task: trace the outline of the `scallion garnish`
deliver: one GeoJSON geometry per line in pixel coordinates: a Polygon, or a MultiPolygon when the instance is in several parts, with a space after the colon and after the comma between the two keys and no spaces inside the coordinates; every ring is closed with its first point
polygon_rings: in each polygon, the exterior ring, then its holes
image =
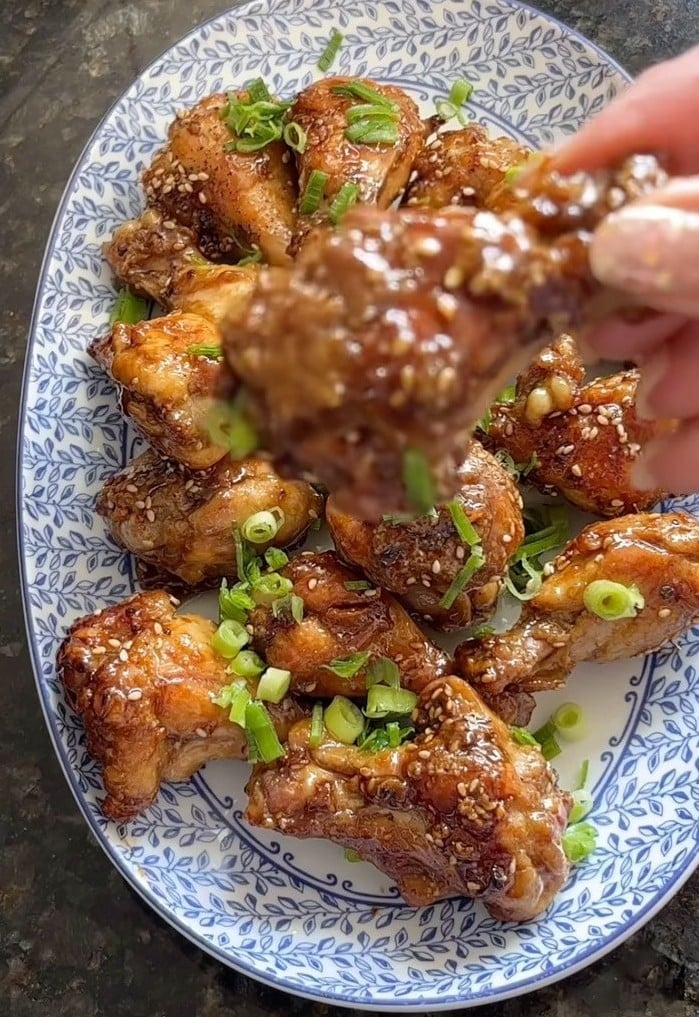
{"type": "Polygon", "coordinates": [[[421,514],[428,512],[434,505],[436,500],[436,491],[430,467],[425,454],[421,449],[408,447],[403,451],[403,483],[408,502],[415,511],[421,514]]]}
{"type": "Polygon", "coordinates": [[[363,118],[347,127],[346,136],[349,142],[374,145],[382,144],[393,145],[398,140],[399,132],[397,123],[388,115],[384,118],[363,118]]]}
{"type": "Polygon", "coordinates": [[[275,547],[271,547],[266,550],[264,555],[265,561],[269,568],[273,571],[278,571],[289,563],[289,558],[285,551],[275,547]]]}
{"type": "Polygon", "coordinates": [[[341,220],[352,205],[356,204],[359,194],[359,188],[357,184],[350,182],[346,182],[342,186],[330,205],[328,212],[328,217],[333,225],[337,225],[341,220]]]}
{"type": "Polygon", "coordinates": [[[250,640],[250,636],[243,624],[230,617],[220,623],[212,639],[212,647],[221,656],[227,659],[233,659],[238,653],[250,640]]]}
{"type": "Polygon", "coordinates": [[[123,288],[119,293],[109,320],[111,326],[118,323],[125,324],[136,324],[142,321],[147,317],[149,305],[148,301],[138,296],[127,288],[123,288]]]}
{"type": "Polygon", "coordinates": [[[261,676],[257,687],[256,698],[261,700],[278,704],[282,700],[289,690],[291,683],[291,672],[287,670],[274,667],[267,667],[261,676]]]}
{"type": "Polygon", "coordinates": [[[317,66],[321,72],[326,73],[332,65],[338,53],[343,41],[343,34],[337,30],[333,30],[330,38],[323,52],[318,61],[317,66]]]}
{"type": "Polygon", "coordinates": [[[571,863],[578,863],[586,859],[595,849],[597,845],[597,831],[590,823],[580,822],[568,827],[562,837],[562,845],[565,855],[571,863]]]}
{"type": "Polygon", "coordinates": [[[256,603],[269,606],[276,600],[289,594],[293,588],[293,584],[291,580],[275,572],[262,575],[252,582],[252,596],[256,603]]]}
{"type": "Polygon", "coordinates": [[[215,444],[228,449],[233,459],[241,459],[248,455],[258,447],[259,441],[256,430],[246,414],[244,396],[239,393],[230,403],[216,402],[207,416],[207,428],[210,439],[215,444]]]}
{"type": "Polygon", "coordinates": [[[325,726],[332,737],[344,744],[349,745],[353,744],[362,733],[364,729],[364,718],[360,709],[350,700],[343,696],[336,696],[325,710],[324,719],[325,726]]]}
{"type": "Polygon", "coordinates": [[[578,780],[578,790],[583,790],[586,786],[589,774],[589,759],[585,759],[581,766],[581,771],[578,780]]]}
{"type": "Polygon", "coordinates": [[[242,258],[236,263],[236,267],[243,267],[255,264],[261,263],[263,259],[262,251],[256,247],[253,251],[242,258]]]}
{"type": "Polygon", "coordinates": [[[307,146],[307,135],[304,129],[296,121],[291,121],[284,126],[283,133],[283,140],[292,150],[299,154],[303,154],[307,146]]]}
{"type": "Polygon", "coordinates": [[[359,651],[342,658],[336,658],[326,665],[322,665],[323,668],[330,671],[340,678],[347,679],[353,677],[363,668],[367,665],[371,654],[370,651],[359,651]]]}
{"type": "Polygon", "coordinates": [[[357,863],[362,861],[361,857],[356,850],[350,848],[346,848],[344,852],[344,856],[346,861],[350,863],[357,863]]]}
{"type": "Polygon", "coordinates": [[[324,711],[321,703],[316,702],[313,708],[311,720],[311,728],[309,738],[309,746],[314,749],[321,743],[324,731],[324,711]]]}
{"type": "Polygon", "coordinates": [[[504,585],[507,591],[516,599],[523,602],[533,599],[541,589],[542,583],[543,566],[534,566],[526,557],[521,557],[511,565],[508,573],[505,578],[504,585]]]}
{"type": "Polygon", "coordinates": [[[203,357],[214,360],[223,360],[223,352],[220,346],[201,344],[194,344],[188,347],[186,351],[188,355],[196,357],[203,357]]]}
{"type": "Polygon", "coordinates": [[[402,715],[411,714],[418,700],[417,694],[402,688],[392,688],[384,685],[374,684],[368,690],[365,711],[366,716],[371,719],[382,718],[393,714],[402,715]]]}
{"type": "Polygon", "coordinates": [[[241,528],[241,532],[244,539],[253,544],[260,544],[267,543],[275,537],[283,525],[285,517],[283,511],[275,505],[274,509],[257,512],[246,519],[241,528]]]}
{"type": "Polygon", "coordinates": [[[613,621],[622,619],[635,617],[645,604],[644,597],[635,584],[625,585],[621,583],[608,580],[596,580],[587,585],[583,594],[583,602],[588,611],[605,620],[613,621]]]}
{"type": "Polygon", "coordinates": [[[247,705],[245,712],[245,729],[248,742],[248,756],[250,761],[268,763],[284,756],[285,751],[279,740],[273,724],[267,710],[262,702],[251,700],[247,705]]]}
{"type": "Polygon", "coordinates": [[[436,113],[444,122],[457,117],[462,125],[465,121],[462,111],[462,107],[468,102],[473,92],[474,86],[465,79],[460,78],[455,81],[451,87],[448,99],[436,102],[436,113]]]}
{"type": "Polygon", "coordinates": [[[246,591],[238,586],[229,588],[227,580],[223,578],[219,592],[219,617],[220,621],[231,619],[244,623],[248,612],[254,609],[255,603],[246,591]]]}
{"type": "Polygon", "coordinates": [[[221,116],[236,139],[225,146],[227,150],[248,153],[256,151],[281,138],[283,133],[283,118],[291,104],[272,99],[262,79],[258,79],[248,87],[246,95],[242,98],[234,93],[229,93],[227,105],[221,110],[221,116]]]}
{"type": "Polygon", "coordinates": [[[396,748],[414,734],[414,728],[410,726],[401,726],[397,721],[391,721],[385,725],[368,729],[358,744],[361,751],[376,752],[381,751],[387,748],[396,748]]]}
{"type": "Polygon", "coordinates": [[[344,584],[345,589],[350,592],[367,590],[371,588],[371,584],[365,580],[347,581],[344,584]]]}
{"type": "Polygon", "coordinates": [[[483,639],[494,635],[495,629],[492,625],[484,624],[478,626],[468,634],[468,638],[473,639],[483,639]]]}
{"type": "Polygon", "coordinates": [[[531,732],[524,728],[515,726],[510,727],[511,734],[514,741],[521,745],[525,745],[539,747],[539,743],[531,732]]]}
{"type": "Polygon", "coordinates": [[[263,79],[259,77],[252,81],[246,86],[245,90],[251,103],[264,102],[269,102],[271,99],[271,95],[263,79]]]}
{"type": "Polygon", "coordinates": [[[439,602],[443,609],[448,610],[452,607],[458,597],[463,591],[472,577],[479,569],[485,565],[485,558],[483,555],[481,545],[475,545],[472,549],[470,557],[461,568],[452,582],[450,586],[439,602]]]}
{"type": "Polygon", "coordinates": [[[399,112],[398,106],[392,101],[388,99],[375,89],[368,85],[360,81],[354,81],[342,85],[334,86],[331,91],[337,95],[367,103],[372,105],[381,106],[395,113],[399,112]]]}
{"type": "Polygon", "coordinates": [[[248,581],[247,566],[249,560],[249,556],[244,545],[240,530],[237,524],[233,522],[232,529],[235,547],[236,565],[236,570],[238,578],[241,583],[245,583],[248,581]]]}
{"type": "Polygon", "coordinates": [[[243,678],[254,678],[260,676],[265,669],[265,664],[261,657],[254,651],[243,649],[229,662],[228,671],[243,678]]]}
{"type": "Polygon", "coordinates": [[[222,688],[217,697],[213,699],[214,703],[229,711],[229,720],[241,727],[245,727],[245,714],[247,706],[251,699],[246,683],[242,681],[236,681],[222,688]]]}
{"type": "Polygon", "coordinates": [[[586,736],[588,729],[582,708],[578,703],[568,702],[563,704],[553,713],[552,720],[558,733],[566,740],[572,742],[580,740],[586,736]]]}
{"type": "Polygon", "coordinates": [[[586,817],[592,809],[593,801],[591,794],[587,791],[583,789],[578,789],[573,794],[573,805],[569,817],[569,824],[576,824],[586,817]]]}
{"type": "Polygon", "coordinates": [[[455,498],[447,503],[447,507],[453,522],[455,528],[460,538],[465,545],[472,547],[480,543],[480,537],[465,513],[463,505],[459,499],[455,498]]]}
{"type": "Polygon", "coordinates": [[[540,746],[543,755],[546,760],[551,760],[559,755],[561,750],[556,737],[557,729],[551,718],[546,724],[533,733],[533,736],[540,746]]]}
{"type": "Polygon", "coordinates": [[[288,594],[272,602],[272,613],[275,618],[279,617],[283,615],[292,618],[298,625],[303,621],[304,613],[304,603],[303,598],[295,594],[288,594]]]}
{"type": "Polygon", "coordinates": [[[385,657],[381,657],[371,661],[367,669],[365,682],[368,689],[374,685],[381,684],[393,688],[398,688],[400,685],[400,674],[399,669],[396,663],[390,659],[385,657]]]}
{"type": "Polygon", "coordinates": [[[299,214],[304,215],[311,215],[317,211],[324,196],[325,189],[329,175],[319,170],[313,170],[310,175],[307,183],[299,202],[299,214]]]}

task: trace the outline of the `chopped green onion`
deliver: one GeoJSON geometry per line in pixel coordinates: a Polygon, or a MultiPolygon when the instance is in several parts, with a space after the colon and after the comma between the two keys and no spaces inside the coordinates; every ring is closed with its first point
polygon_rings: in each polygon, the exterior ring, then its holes
{"type": "Polygon", "coordinates": [[[491,636],[495,634],[495,629],[492,625],[484,624],[478,626],[469,634],[468,638],[473,639],[483,639],[491,636]]]}
{"type": "Polygon", "coordinates": [[[293,589],[293,584],[291,580],[275,572],[263,575],[257,579],[252,584],[252,596],[256,603],[269,606],[276,600],[289,594],[293,589]]]}
{"type": "Polygon", "coordinates": [[[305,130],[296,121],[291,121],[285,125],[283,132],[283,140],[291,149],[299,154],[303,154],[307,146],[307,135],[305,130]]]}
{"type": "Polygon", "coordinates": [[[254,678],[259,676],[265,670],[265,663],[259,655],[251,650],[241,650],[231,661],[227,668],[229,672],[244,678],[254,678]]]}
{"type": "Polygon", "coordinates": [[[400,673],[397,664],[392,660],[386,657],[381,657],[371,661],[367,669],[366,676],[366,685],[367,689],[374,685],[380,684],[394,688],[400,687],[400,673]]]}
{"type": "Polygon", "coordinates": [[[255,248],[252,252],[239,260],[236,264],[237,267],[244,267],[262,262],[263,258],[262,252],[259,248],[255,248]]]}
{"type": "Polygon", "coordinates": [[[254,136],[248,137],[242,137],[235,141],[227,144],[226,151],[234,151],[244,154],[249,154],[266,147],[273,142],[281,139],[283,132],[281,124],[269,121],[258,124],[254,136]]]}
{"type": "Polygon", "coordinates": [[[275,537],[284,523],[284,513],[277,506],[272,510],[266,510],[255,513],[246,519],[241,528],[243,538],[251,543],[258,544],[266,543],[275,537]]]}
{"type": "Polygon", "coordinates": [[[284,756],[285,752],[280,742],[269,714],[263,703],[253,700],[248,703],[245,713],[245,728],[248,741],[248,753],[250,761],[260,761],[264,763],[270,763],[276,759],[284,756]]]}
{"type": "Polygon", "coordinates": [[[111,326],[118,323],[125,324],[136,324],[144,320],[148,313],[149,302],[133,293],[129,288],[122,288],[119,293],[109,320],[111,326]]]}
{"type": "Polygon", "coordinates": [[[391,714],[411,714],[418,700],[417,694],[402,688],[390,688],[383,685],[373,685],[368,689],[365,713],[371,719],[381,718],[391,714]]]}
{"type": "Polygon", "coordinates": [[[269,568],[274,571],[278,571],[287,565],[289,561],[288,555],[283,550],[273,547],[266,549],[264,556],[266,562],[269,568]]]}
{"type": "Polygon", "coordinates": [[[188,355],[196,357],[203,357],[214,360],[223,360],[223,352],[220,346],[201,344],[194,344],[188,347],[186,351],[188,355]]]}
{"type": "Polygon", "coordinates": [[[346,112],[346,121],[350,125],[362,120],[368,119],[381,120],[391,123],[395,123],[395,112],[379,105],[373,104],[358,104],[348,108],[346,112]]]}
{"type": "Polygon", "coordinates": [[[561,751],[560,747],[557,741],[554,737],[552,737],[541,743],[541,751],[545,760],[550,761],[560,755],[561,751]]]}
{"type": "Polygon", "coordinates": [[[521,727],[513,726],[510,729],[513,740],[519,744],[539,747],[539,743],[533,735],[526,729],[521,727]]]}
{"type": "Polygon", "coordinates": [[[568,538],[569,523],[566,509],[562,506],[543,506],[537,514],[529,513],[526,519],[535,525],[544,524],[533,532],[528,533],[520,548],[512,555],[512,560],[516,561],[525,557],[530,560],[545,552],[559,548],[568,538]]]}
{"type": "Polygon", "coordinates": [[[362,861],[361,857],[355,849],[346,848],[344,852],[344,856],[346,861],[350,863],[357,863],[362,861]]]}
{"type": "Polygon", "coordinates": [[[447,507],[451,516],[453,524],[460,538],[465,545],[472,547],[480,543],[480,538],[477,532],[468,518],[465,512],[461,501],[456,498],[447,503],[447,507]]]}
{"type": "Polygon", "coordinates": [[[222,689],[218,697],[214,698],[213,702],[222,707],[229,710],[229,720],[241,727],[245,727],[245,715],[247,706],[251,699],[249,691],[245,682],[236,681],[222,689]]]}
{"type": "Polygon", "coordinates": [[[556,737],[557,729],[551,718],[550,720],[539,729],[533,733],[533,737],[540,744],[542,753],[545,759],[549,761],[561,754],[561,750],[556,737]]]}
{"type": "Polygon", "coordinates": [[[328,217],[333,225],[337,225],[344,216],[351,206],[355,204],[359,195],[359,188],[356,183],[346,182],[341,188],[332,202],[328,211],[328,217]]]}
{"type": "Polygon", "coordinates": [[[245,621],[248,612],[254,609],[255,603],[246,591],[235,586],[229,589],[227,580],[223,579],[220,587],[218,604],[220,621],[231,619],[241,622],[245,621]]]}
{"type": "Polygon", "coordinates": [[[577,863],[586,859],[596,849],[597,831],[590,823],[581,822],[568,827],[562,836],[562,846],[567,858],[573,863],[577,863]]]}
{"type": "Polygon", "coordinates": [[[359,651],[342,658],[336,658],[326,665],[322,665],[323,668],[330,671],[339,677],[346,679],[355,676],[368,663],[371,653],[370,651],[359,651]]]}
{"type": "Polygon", "coordinates": [[[283,131],[283,118],[291,103],[275,101],[271,98],[263,82],[259,79],[248,87],[247,98],[242,98],[233,93],[229,93],[228,102],[221,112],[221,116],[236,139],[225,146],[227,151],[237,151],[243,153],[253,152],[281,138],[283,131]],[[267,97],[261,98],[264,93],[267,97]]]}
{"type": "Polygon", "coordinates": [[[324,73],[328,71],[332,65],[338,53],[343,41],[343,34],[337,30],[333,30],[330,38],[317,64],[318,69],[324,73]]]}
{"type": "Polygon", "coordinates": [[[291,611],[292,617],[297,624],[301,624],[304,616],[304,603],[303,598],[295,594],[291,594],[291,611]]]}
{"type": "Polygon", "coordinates": [[[236,561],[236,569],[238,577],[241,583],[247,582],[248,578],[247,574],[248,554],[245,547],[237,524],[233,522],[232,529],[235,547],[236,561]]]}
{"type": "Polygon", "coordinates": [[[586,786],[589,774],[589,759],[585,759],[581,766],[581,770],[580,775],[578,781],[578,790],[583,790],[586,786]]]}
{"type": "Polygon", "coordinates": [[[464,78],[459,78],[452,84],[449,95],[449,100],[455,107],[461,107],[467,103],[471,97],[474,90],[473,84],[464,78]]]}
{"type": "Polygon", "coordinates": [[[635,617],[645,604],[644,598],[638,588],[633,584],[626,586],[620,583],[607,580],[597,580],[590,583],[586,588],[583,595],[583,601],[587,610],[601,618],[610,621],[635,617]]]}
{"type": "Polygon", "coordinates": [[[553,715],[552,720],[558,733],[567,741],[578,741],[587,734],[587,726],[582,709],[578,703],[568,702],[558,708],[553,715]]]}
{"type": "Polygon", "coordinates": [[[329,175],[319,170],[313,170],[309,177],[308,181],[299,202],[298,210],[300,215],[311,215],[317,211],[323,198],[329,175]]]}
{"type": "Polygon", "coordinates": [[[260,678],[257,689],[256,698],[277,704],[282,700],[289,690],[291,683],[291,672],[285,669],[281,669],[274,667],[268,667],[263,673],[260,678]]]}
{"type": "Polygon", "coordinates": [[[365,83],[358,81],[354,81],[349,83],[333,87],[331,91],[335,94],[346,98],[350,98],[371,104],[385,107],[395,113],[399,112],[398,106],[392,101],[385,97],[375,89],[365,83]]]}
{"type": "Polygon", "coordinates": [[[516,397],[516,384],[511,384],[507,386],[500,392],[495,401],[498,403],[504,403],[508,404],[514,402],[516,397]]]}
{"type": "Polygon", "coordinates": [[[549,739],[555,737],[557,729],[551,717],[541,728],[532,733],[535,740],[540,744],[549,739]]]}
{"type": "Polygon", "coordinates": [[[233,659],[238,653],[250,640],[250,636],[245,627],[239,622],[233,619],[225,619],[218,627],[212,639],[212,647],[221,656],[227,659],[233,659]]]}
{"type": "Polygon", "coordinates": [[[524,602],[533,599],[541,588],[543,567],[535,567],[526,557],[522,557],[514,562],[505,578],[504,584],[509,593],[517,599],[524,602]]]}
{"type": "Polygon", "coordinates": [[[461,568],[452,582],[450,586],[439,602],[441,608],[448,610],[452,607],[458,597],[463,591],[472,577],[479,569],[485,565],[485,558],[483,555],[481,545],[477,545],[472,548],[470,557],[461,568]]]}
{"type": "Polygon", "coordinates": [[[206,423],[209,436],[212,442],[217,445],[228,449],[233,459],[241,459],[247,456],[257,448],[259,443],[257,432],[245,414],[243,400],[237,396],[231,403],[216,402],[209,412],[206,423]]]}
{"type": "Polygon", "coordinates": [[[398,141],[399,135],[398,125],[388,117],[384,119],[376,120],[369,118],[359,120],[348,127],[346,133],[347,139],[353,143],[372,144],[394,144],[398,141]]]}
{"type": "Polygon", "coordinates": [[[569,825],[578,823],[588,815],[592,808],[593,804],[592,796],[589,792],[582,789],[578,789],[573,794],[573,805],[569,817],[569,825]]]}
{"type": "Polygon", "coordinates": [[[261,76],[252,81],[246,86],[245,90],[251,103],[254,104],[258,102],[268,102],[272,99],[269,91],[261,76]]]}
{"type": "Polygon", "coordinates": [[[400,726],[399,722],[392,721],[385,725],[368,731],[359,743],[360,751],[378,752],[388,748],[396,748],[414,734],[414,728],[410,726],[400,726]]]}
{"type": "Polygon", "coordinates": [[[345,589],[350,592],[367,590],[371,588],[371,584],[365,580],[357,580],[355,581],[346,581],[344,584],[345,589]]]}
{"type": "Polygon", "coordinates": [[[408,447],[403,451],[403,484],[409,504],[415,511],[423,514],[427,512],[434,506],[436,499],[436,491],[430,467],[425,454],[421,449],[408,447]]]}
{"type": "Polygon", "coordinates": [[[364,718],[360,709],[350,700],[343,696],[335,696],[325,711],[324,718],[325,726],[332,737],[346,745],[353,744],[361,734],[364,729],[364,718]]]}
{"type": "Polygon", "coordinates": [[[321,743],[324,731],[324,713],[322,704],[318,702],[314,704],[311,720],[311,728],[309,738],[309,746],[314,749],[321,743]]]}
{"type": "Polygon", "coordinates": [[[295,594],[288,594],[276,600],[272,604],[272,613],[275,618],[284,615],[290,617],[299,625],[303,620],[304,614],[304,603],[303,598],[295,594]]]}

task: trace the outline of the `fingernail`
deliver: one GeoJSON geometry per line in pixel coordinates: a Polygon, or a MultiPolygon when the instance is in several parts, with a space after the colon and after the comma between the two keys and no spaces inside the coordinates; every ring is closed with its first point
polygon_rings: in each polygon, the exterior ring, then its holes
{"type": "Polygon", "coordinates": [[[653,468],[653,464],[658,450],[657,446],[659,443],[651,442],[645,448],[640,456],[633,464],[631,476],[632,482],[635,488],[640,491],[650,491],[661,487],[656,476],[653,468]]]}
{"type": "Polygon", "coordinates": [[[695,297],[699,287],[699,213],[666,206],[636,204],[611,214],[600,225],[593,238],[590,255],[591,267],[596,277],[605,284],[640,295],[652,303],[654,297],[665,297],[669,294],[680,299],[695,297]]]}
{"type": "Polygon", "coordinates": [[[654,413],[653,406],[655,389],[664,378],[667,372],[669,360],[666,352],[663,350],[641,363],[640,378],[636,394],[636,411],[639,418],[649,420],[657,416],[657,411],[654,413]]]}

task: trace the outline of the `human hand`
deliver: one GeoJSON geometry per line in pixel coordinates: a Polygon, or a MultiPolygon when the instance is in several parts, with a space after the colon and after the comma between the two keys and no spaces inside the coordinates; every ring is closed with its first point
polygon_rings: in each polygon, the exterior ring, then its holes
{"type": "Polygon", "coordinates": [[[586,346],[604,359],[633,360],[642,367],[636,407],[641,416],[679,419],[677,430],[650,443],[635,464],[635,481],[642,490],[658,487],[678,493],[699,491],[699,132],[696,128],[699,111],[699,46],[676,59],[660,64],[643,73],[621,97],[554,152],[555,165],[562,171],[589,170],[612,165],[631,153],[654,152],[673,177],[663,189],[610,215],[596,231],[591,248],[591,269],[601,282],[629,294],[657,313],[634,320],[633,316],[609,318],[584,335],[586,346]]]}

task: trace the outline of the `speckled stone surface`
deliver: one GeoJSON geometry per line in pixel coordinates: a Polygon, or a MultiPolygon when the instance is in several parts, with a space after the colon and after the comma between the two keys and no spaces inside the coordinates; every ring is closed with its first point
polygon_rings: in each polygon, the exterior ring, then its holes
{"type": "MultiPolygon", "coordinates": [[[[13,484],[16,415],[26,337],[37,275],[52,217],[71,168],[93,127],[114,98],[153,57],[200,21],[224,8],[217,0],[140,0],[136,3],[113,0],[0,0],[0,395],[0,674],[0,1015],[18,1017],[333,1017],[347,1012],[296,1000],[232,973],[205,956],[165,925],[127,888],[88,833],[59,770],[41,716],[28,663],[15,564],[13,484]]],[[[695,877],[646,928],[601,962],[559,984],[526,997],[469,1011],[476,1017],[697,1017],[699,1013],[699,877],[695,877]]],[[[539,5],[597,41],[633,72],[682,50],[699,38],[699,0],[550,0],[539,5]]]]}

